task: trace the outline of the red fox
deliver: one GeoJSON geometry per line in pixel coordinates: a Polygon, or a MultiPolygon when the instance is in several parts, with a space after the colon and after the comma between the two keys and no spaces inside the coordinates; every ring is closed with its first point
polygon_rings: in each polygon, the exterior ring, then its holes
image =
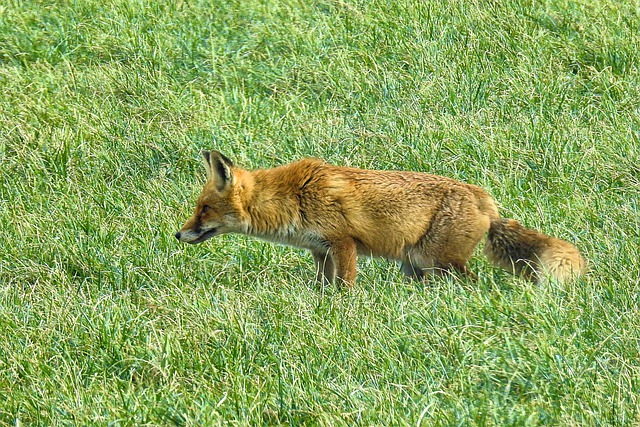
{"type": "Polygon", "coordinates": [[[467,263],[479,242],[487,235],[484,253],[493,264],[538,283],[549,279],[564,283],[578,278],[585,272],[586,264],[578,249],[571,243],[526,228],[514,220],[501,218],[493,198],[482,188],[445,177],[418,172],[365,170],[331,165],[317,159],[305,159],[276,168],[250,171],[234,166],[232,161],[217,151],[203,151],[203,156],[208,177],[197,203],[194,214],[174,236],[180,241],[195,244],[224,233],[240,233],[309,250],[315,262],[317,280],[323,284],[341,283],[351,287],[356,281],[356,255],[377,256],[401,262],[401,271],[409,278],[420,279],[431,274],[456,272],[475,277],[468,269],[467,263]]]}

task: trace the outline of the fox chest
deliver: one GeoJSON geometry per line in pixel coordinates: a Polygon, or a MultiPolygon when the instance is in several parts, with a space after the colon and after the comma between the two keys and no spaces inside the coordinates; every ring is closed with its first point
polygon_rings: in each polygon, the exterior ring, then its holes
{"type": "Polygon", "coordinates": [[[327,243],[319,234],[311,231],[303,230],[293,226],[285,227],[265,233],[256,234],[256,237],[267,241],[310,250],[327,250],[327,243]]]}

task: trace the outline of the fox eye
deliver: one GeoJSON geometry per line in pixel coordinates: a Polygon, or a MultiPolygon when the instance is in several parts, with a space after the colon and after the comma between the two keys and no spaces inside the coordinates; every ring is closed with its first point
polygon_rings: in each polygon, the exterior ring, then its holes
{"type": "Polygon", "coordinates": [[[210,208],[209,206],[205,205],[204,205],[201,211],[202,214],[206,213],[210,208]]]}

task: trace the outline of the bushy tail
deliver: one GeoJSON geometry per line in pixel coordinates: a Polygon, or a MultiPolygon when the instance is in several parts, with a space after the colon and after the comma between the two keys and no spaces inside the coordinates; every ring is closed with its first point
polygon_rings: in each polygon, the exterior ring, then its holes
{"type": "Polygon", "coordinates": [[[524,277],[537,283],[550,279],[562,283],[574,280],[583,275],[586,270],[586,263],[579,251],[574,245],[566,241],[526,228],[515,220],[499,218],[491,221],[487,242],[484,249],[484,253],[492,263],[514,274],[524,277]]]}

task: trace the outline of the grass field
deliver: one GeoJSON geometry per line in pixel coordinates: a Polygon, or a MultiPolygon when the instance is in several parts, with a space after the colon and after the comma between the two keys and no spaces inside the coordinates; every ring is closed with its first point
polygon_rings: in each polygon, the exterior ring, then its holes
{"type": "Polygon", "coordinates": [[[253,0],[207,1],[3,1],[0,9],[0,426],[93,425],[115,426],[302,425],[343,426],[606,426],[640,425],[640,234],[640,9],[637,1],[576,0],[432,1],[253,0]],[[537,287],[491,267],[480,254],[471,261],[479,282],[442,278],[426,283],[405,283],[394,264],[381,260],[362,260],[355,290],[316,289],[312,261],[308,253],[238,236],[224,236],[194,247],[178,243],[172,235],[189,216],[205,175],[198,153],[203,148],[218,149],[246,168],[271,167],[309,155],[356,167],[429,171],[484,186],[499,201],[503,215],[575,243],[590,261],[590,274],[577,284],[537,287]]]}

